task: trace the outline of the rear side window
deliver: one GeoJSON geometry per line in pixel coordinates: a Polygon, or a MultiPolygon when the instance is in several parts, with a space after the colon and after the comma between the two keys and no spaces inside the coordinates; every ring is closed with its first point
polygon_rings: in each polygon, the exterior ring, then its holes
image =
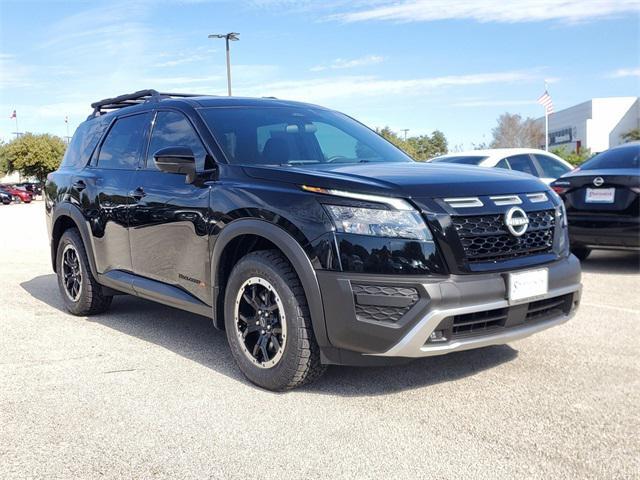
{"type": "Polygon", "coordinates": [[[497,168],[510,169],[509,163],[508,163],[506,159],[501,159],[496,165],[495,167],[497,168]]]}
{"type": "Polygon", "coordinates": [[[195,156],[196,162],[196,167],[198,171],[203,171],[205,168],[206,151],[201,142],[197,134],[185,116],[182,113],[163,111],[157,113],[152,133],[146,161],[146,169],[153,170],[157,170],[153,157],[158,150],[168,147],[183,146],[190,147],[195,156]]]}
{"type": "Polygon", "coordinates": [[[100,139],[105,128],[105,124],[98,119],[94,119],[85,122],[80,125],[75,132],[71,141],[67,148],[61,164],[61,169],[66,168],[81,168],[87,165],[92,154],[100,139]]]}
{"type": "Polygon", "coordinates": [[[615,169],[619,168],[626,169],[640,168],[640,144],[635,144],[616,148],[600,153],[584,163],[580,167],[581,170],[609,169],[615,169]]]}
{"type": "Polygon", "coordinates": [[[136,169],[146,137],[150,120],[150,113],[143,113],[118,119],[109,132],[101,147],[97,163],[98,168],[117,169],[136,169]]]}
{"type": "Polygon", "coordinates": [[[546,178],[558,178],[569,171],[571,169],[554,158],[545,155],[539,154],[533,154],[538,163],[542,171],[542,176],[546,178]]]}
{"type": "Polygon", "coordinates": [[[509,166],[510,165],[512,170],[514,170],[530,174],[531,175],[538,176],[531,159],[528,154],[522,154],[508,157],[509,166]]]}

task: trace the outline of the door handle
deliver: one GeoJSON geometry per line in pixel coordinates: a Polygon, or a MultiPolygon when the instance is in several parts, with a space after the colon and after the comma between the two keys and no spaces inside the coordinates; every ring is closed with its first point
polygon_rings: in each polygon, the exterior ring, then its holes
{"type": "Polygon", "coordinates": [[[84,181],[82,180],[78,180],[74,182],[73,181],[73,186],[77,191],[81,191],[85,189],[86,187],[86,185],[84,181]]]}
{"type": "Polygon", "coordinates": [[[136,189],[130,192],[130,196],[134,197],[136,200],[140,200],[142,198],[146,195],[143,188],[141,187],[137,187],[136,189]]]}

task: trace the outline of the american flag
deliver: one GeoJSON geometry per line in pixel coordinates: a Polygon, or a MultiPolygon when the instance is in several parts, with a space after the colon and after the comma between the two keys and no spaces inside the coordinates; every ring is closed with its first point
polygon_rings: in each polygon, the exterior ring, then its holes
{"type": "Polygon", "coordinates": [[[9,118],[9,119],[13,119],[17,118],[17,115],[16,110],[13,110],[13,111],[10,117],[9,118]]]}
{"type": "Polygon", "coordinates": [[[541,104],[545,109],[545,113],[548,115],[552,113],[553,113],[553,104],[551,96],[550,96],[546,90],[545,90],[544,94],[538,98],[537,103],[541,104]]]}

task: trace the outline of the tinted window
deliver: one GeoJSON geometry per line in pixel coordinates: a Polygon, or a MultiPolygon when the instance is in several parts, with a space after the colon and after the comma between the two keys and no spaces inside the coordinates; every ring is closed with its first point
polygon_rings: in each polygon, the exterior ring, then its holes
{"type": "Polygon", "coordinates": [[[295,165],[326,165],[340,163],[390,162],[408,162],[412,160],[376,133],[344,115],[323,109],[288,107],[252,107],[248,108],[211,108],[199,110],[202,116],[219,143],[229,161],[236,164],[295,165]]]}
{"type": "Polygon", "coordinates": [[[61,164],[61,168],[80,168],[85,166],[88,162],[92,153],[100,139],[103,132],[107,125],[99,118],[83,122],[77,129],[73,136],[70,143],[67,148],[61,164]]]}
{"type": "Polygon", "coordinates": [[[509,163],[508,163],[506,159],[501,159],[496,165],[495,167],[497,168],[510,169],[509,163]]]}
{"type": "Polygon", "coordinates": [[[450,157],[441,157],[430,160],[433,162],[454,163],[461,164],[474,165],[478,165],[484,160],[489,157],[483,156],[452,156],[450,157]]]}
{"type": "Polygon", "coordinates": [[[542,171],[542,176],[546,178],[558,178],[564,174],[571,170],[571,169],[562,163],[555,159],[551,157],[545,155],[539,154],[533,154],[538,163],[542,171]]]}
{"type": "Polygon", "coordinates": [[[612,149],[598,154],[580,166],[580,170],[608,169],[625,168],[623,169],[640,168],[640,144],[635,144],[612,149]]]}
{"type": "Polygon", "coordinates": [[[100,149],[97,166],[101,168],[118,169],[133,169],[137,168],[139,158],[141,153],[150,119],[150,114],[146,113],[122,118],[118,119],[109,132],[100,149]]]}
{"type": "Polygon", "coordinates": [[[160,111],[156,115],[147,156],[146,167],[148,169],[156,170],[157,168],[153,159],[153,155],[159,150],[167,147],[184,146],[191,148],[195,156],[197,170],[201,171],[205,169],[205,164],[206,152],[197,134],[187,119],[183,114],[175,112],[166,112],[160,111]]]}
{"type": "Polygon", "coordinates": [[[518,155],[512,156],[507,159],[512,170],[520,171],[526,173],[537,176],[537,173],[528,154],[522,154],[518,155]]]}

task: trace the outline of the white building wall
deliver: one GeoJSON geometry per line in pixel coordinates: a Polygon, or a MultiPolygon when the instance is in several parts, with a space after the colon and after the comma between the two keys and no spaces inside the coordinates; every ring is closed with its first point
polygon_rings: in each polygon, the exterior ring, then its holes
{"type": "MultiPolygon", "coordinates": [[[[640,103],[638,97],[613,97],[609,98],[596,98],[549,115],[549,122],[550,148],[563,147],[574,151],[579,141],[582,148],[588,148],[593,153],[600,152],[624,142],[620,135],[640,125],[640,103]]],[[[544,117],[537,120],[544,125],[544,117]]]]}
{"type": "Polygon", "coordinates": [[[628,110],[611,132],[609,138],[609,144],[611,148],[624,142],[622,135],[633,129],[640,128],[640,99],[636,98],[628,110]]]}
{"type": "Polygon", "coordinates": [[[615,98],[597,98],[592,100],[592,114],[593,126],[591,134],[588,138],[588,147],[593,152],[600,152],[619,144],[623,142],[619,137],[621,132],[618,134],[618,138],[611,139],[613,131],[619,128],[619,124],[627,116],[629,112],[634,110],[633,107],[638,101],[638,97],[619,97],[615,98]]]}
{"type": "Polygon", "coordinates": [[[13,172],[9,174],[4,176],[0,175],[0,184],[12,184],[20,182],[24,180],[18,172],[13,172]]]}

